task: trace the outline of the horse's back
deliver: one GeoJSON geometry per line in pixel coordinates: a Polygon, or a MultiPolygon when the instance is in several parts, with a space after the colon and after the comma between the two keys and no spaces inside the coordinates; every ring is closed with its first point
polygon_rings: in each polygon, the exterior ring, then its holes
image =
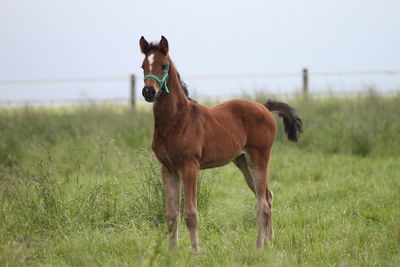
{"type": "Polygon", "coordinates": [[[223,123],[227,122],[227,118],[232,117],[231,121],[232,121],[241,128],[246,139],[246,146],[256,147],[271,146],[275,138],[276,130],[276,122],[274,117],[270,111],[264,105],[254,101],[244,100],[236,99],[238,100],[233,100],[227,101],[209,109],[210,113],[218,120],[218,119],[223,123]]]}
{"type": "Polygon", "coordinates": [[[210,108],[211,113],[215,116],[218,116],[222,114],[228,113],[232,114],[244,122],[245,126],[249,127],[256,126],[264,126],[270,128],[276,128],[276,123],[274,118],[271,112],[267,109],[265,105],[254,101],[244,100],[237,99],[224,102],[214,107],[210,108]]]}

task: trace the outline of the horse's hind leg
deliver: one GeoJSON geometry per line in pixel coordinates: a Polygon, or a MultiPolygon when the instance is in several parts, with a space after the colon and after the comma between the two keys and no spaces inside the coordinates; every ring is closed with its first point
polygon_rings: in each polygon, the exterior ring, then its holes
{"type": "Polygon", "coordinates": [[[274,237],[273,225],[272,214],[273,197],[273,193],[269,188],[267,184],[266,196],[267,200],[271,213],[271,214],[268,219],[269,219],[268,223],[267,224],[267,232],[269,240],[272,241],[274,237]]]}
{"type": "Polygon", "coordinates": [[[248,165],[250,173],[253,179],[255,192],[256,196],[256,208],[258,229],[257,246],[258,248],[262,248],[265,243],[265,237],[267,230],[269,239],[272,239],[273,232],[272,227],[272,192],[267,188],[268,184],[267,173],[268,167],[268,163],[270,156],[271,149],[256,149],[248,148],[245,155],[246,161],[248,165]]]}
{"type": "Polygon", "coordinates": [[[242,154],[233,160],[233,162],[239,169],[242,173],[245,179],[248,186],[252,191],[255,194],[254,182],[252,177],[244,154],[242,154]]]}
{"type": "MultiPolygon", "coordinates": [[[[246,159],[244,154],[239,156],[232,162],[239,168],[245,178],[247,184],[254,194],[255,194],[255,190],[253,178],[251,175],[246,159]]],[[[266,190],[266,199],[268,204],[271,211],[271,215],[269,218],[268,226],[267,227],[267,231],[269,239],[272,241],[274,233],[273,232],[272,214],[273,194],[271,190],[269,188],[267,183],[266,190]]]]}
{"type": "MultiPolygon", "coordinates": [[[[239,169],[242,173],[245,179],[248,186],[252,191],[255,194],[254,182],[249,169],[244,153],[233,160],[233,162],[239,169]]],[[[273,193],[269,188],[267,183],[266,198],[268,203],[271,209],[272,209],[273,197],[273,193]]]]}

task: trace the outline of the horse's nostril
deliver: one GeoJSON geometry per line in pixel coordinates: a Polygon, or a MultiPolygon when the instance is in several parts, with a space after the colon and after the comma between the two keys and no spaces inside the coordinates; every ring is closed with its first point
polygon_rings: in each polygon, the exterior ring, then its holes
{"type": "Polygon", "coordinates": [[[143,93],[151,93],[155,92],[155,90],[153,86],[149,86],[151,87],[144,87],[143,89],[143,93]]]}
{"type": "Polygon", "coordinates": [[[152,93],[150,94],[155,93],[155,90],[153,86],[151,86],[146,89],[148,89],[148,93],[152,93]]]}
{"type": "Polygon", "coordinates": [[[143,87],[142,94],[145,99],[150,102],[154,101],[155,96],[156,92],[154,87],[153,86],[145,87],[147,86],[143,87]]]}

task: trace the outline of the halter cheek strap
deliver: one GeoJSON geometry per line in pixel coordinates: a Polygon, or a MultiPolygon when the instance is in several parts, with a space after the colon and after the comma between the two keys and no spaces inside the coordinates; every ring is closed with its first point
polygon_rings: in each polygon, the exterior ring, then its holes
{"type": "Polygon", "coordinates": [[[144,77],[144,81],[145,81],[149,78],[153,78],[159,85],[159,89],[160,88],[157,94],[157,98],[158,97],[160,96],[162,92],[162,88],[165,87],[166,94],[167,93],[169,93],[169,88],[168,90],[167,82],[169,71],[169,64],[167,64],[167,66],[165,70],[165,74],[163,76],[161,80],[155,75],[151,74],[147,75],[144,77]]]}

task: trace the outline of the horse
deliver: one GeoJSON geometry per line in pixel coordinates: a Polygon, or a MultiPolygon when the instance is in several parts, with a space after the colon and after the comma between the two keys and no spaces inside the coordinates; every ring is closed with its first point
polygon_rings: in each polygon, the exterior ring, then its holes
{"type": "Polygon", "coordinates": [[[187,89],[169,55],[169,46],[167,40],[163,35],[158,43],[150,43],[142,36],[139,42],[141,51],[145,57],[142,64],[144,75],[144,86],[141,94],[147,102],[153,103],[154,129],[151,147],[161,165],[161,175],[166,197],[166,214],[169,239],[169,249],[176,249],[178,242],[178,225],[180,206],[180,190],[182,181],[184,194],[184,219],[190,235],[192,250],[197,253],[199,249],[197,207],[196,197],[197,191],[196,187],[199,170],[222,166],[232,162],[237,166],[242,173],[248,186],[256,197],[256,219],[258,230],[256,248],[264,247],[267,233],[268,240],[272,241],[273,237],[272,207],[273,199],[273,194],[268,185],[267,171],[277,127],[275,119],[271,112],[277,112],[283,119],[286,134],[289,140],[296,142],[302,132],[302,121],[293,108],[286,103],[274,101],[269,101],[264,104],[246,100],[231,100],[210,108],[197,103],[189,98],[187,89]]]}

